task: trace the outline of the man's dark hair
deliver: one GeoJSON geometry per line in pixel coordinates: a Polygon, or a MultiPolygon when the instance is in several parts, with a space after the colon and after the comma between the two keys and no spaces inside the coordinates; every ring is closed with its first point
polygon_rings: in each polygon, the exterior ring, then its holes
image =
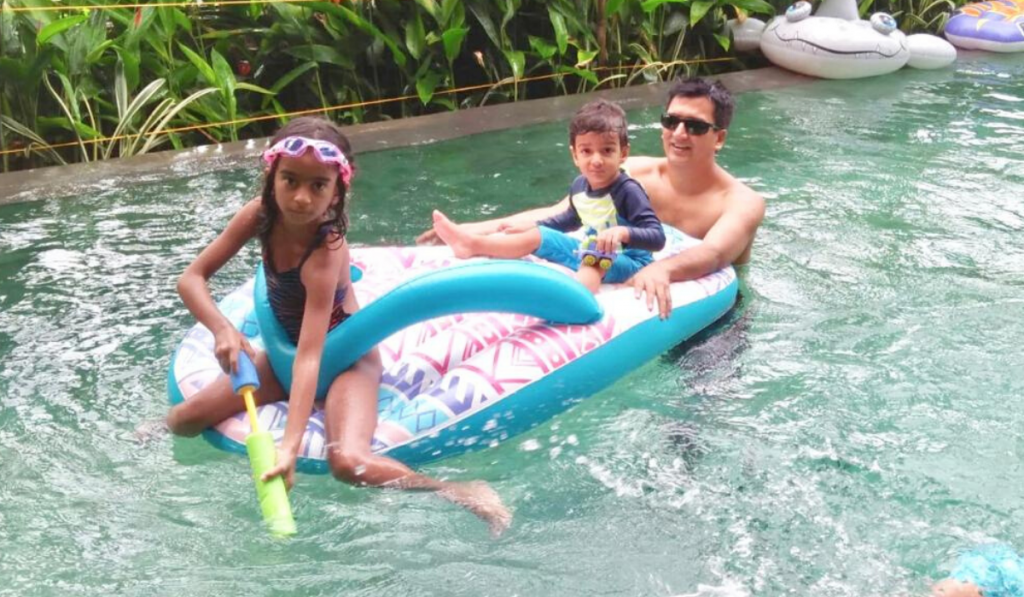
{"type": "Polygon", "coordinates": [[[621,146],[626,148],[629,144],[626,116],[624,110],[615,103],[602,99],[598,99],[585,105],[577,111],[570,124],[569,131],[570,146],[575,147],[575,141],[578,135],[589,133],[613,133],[617,135],[621,146]]]}
{"type": "Polygon", "coordinates": [[[669,90],[666,109],[676,97],[692,98],[705,97],[712,101],[714,108],[714,124],[720,129],[727,129],[731,122],[735,106],[735,101],[728,89],[721,83],[717,81],[710,82],[701,78],[691,78],[687,79],[677,79],[669,90]]]}

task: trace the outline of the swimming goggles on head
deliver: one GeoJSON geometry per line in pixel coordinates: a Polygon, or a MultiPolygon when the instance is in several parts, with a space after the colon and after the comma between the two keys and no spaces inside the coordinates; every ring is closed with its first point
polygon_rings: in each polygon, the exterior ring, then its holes
{"type": "Polygon", "coordinates": [[[697,136],[701,136],[712,130],[718,131],[722,128],[701,119],[693,118],[686,118],[666,113],[661,116],[660,122],[663,128],[669,131],[675,131],[682,123],[688,135],[697,136]]]}
{"type": "Polygon", "coordinates": [[[312,149],[316,158],[323,164],[334,164],[338,166],[341,179],[345,186],[349,187],[353,172],[352,167],[342,151],[335,145],[328,141],[297,136],[289,136],[276,143],[263,153],[263,160],[268,165],[272,165],[279,156],[284,155],[291,157],[298,157],[304,154],[308,149],[312,149]]]}

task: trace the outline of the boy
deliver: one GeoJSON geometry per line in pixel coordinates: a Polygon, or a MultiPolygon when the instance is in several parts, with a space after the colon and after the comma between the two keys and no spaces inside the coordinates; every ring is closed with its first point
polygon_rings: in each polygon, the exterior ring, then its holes
{"type": "Polygon", "coordinates": [[[666,239],[661,225],[643,188],[619,168],[630,153],[625,112],[617,105],[605,100],[597,100],[581,107],[570,124],[570,153],[581,174],[571,185],[568,210],[523,229],[506,229],[504,234],[478,235],[461,228],[438,211],[433,213],[434,231],[461,258],[480,256],[503,258],[518,258],[531,254],[576,270],[578,280],[595,294],[602,282],[623,283],[653,260],[651,253],[664,247],[666,239]],[[584,227],[589,237],[582,248],[579,241],[564,233],[584,227]],[[594,255],[596,259],[581,259],[581,253],[594,255]]]}

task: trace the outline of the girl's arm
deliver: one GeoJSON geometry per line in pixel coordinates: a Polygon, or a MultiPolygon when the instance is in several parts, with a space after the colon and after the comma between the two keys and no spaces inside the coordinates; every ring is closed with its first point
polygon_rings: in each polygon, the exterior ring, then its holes
{"type": "Polygon", "coordinates": [[[228,346],[222,346],[223,342],[240,344],[246,348],[240,339],[230,340],[222,340],[226,333],[234,330],[232,323],[219,311],[206,283],[226,262],[240,251],[245,244],[257,235],[259,222],[260,200],[253,200],[243,206],[214,241],[209,244],[185,270],[178,280],[177,289],[184,303],[191,313],[218,338],[217,356],[224,371],[234,371],[237,366],[237,347],[234,351],[228,346]]]}
{"type": "Polygon", "coordinates": [[[352,292],[349,268],[349,252],[347,242],[328,240],[324,246],[314,251],[303,267],[300,275],[306,290],[306,301],[293,370],[293,381],[289,393],[289,413],[281,449],[290,459],[290,463],[278,462],[278,468],[269,472],[267,477],[285,472],[289,486],[294,469],[294,459],[298,452],[313,406],[325,340],[333,307],[335,292],[339,285],[347,287],[346,304],[352,292]]]}

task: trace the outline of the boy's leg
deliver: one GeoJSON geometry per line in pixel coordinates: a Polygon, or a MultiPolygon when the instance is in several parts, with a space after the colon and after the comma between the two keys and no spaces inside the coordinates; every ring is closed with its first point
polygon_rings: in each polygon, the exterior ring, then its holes
{"type": "Polygon", "coordinates": [[[596,294],[599,290],[602,278],[605,274],[605,271],[596,266],[581,265],[577,273],[577,280],[587,287],[590,292],[596,294]]]}
{"type": "MultiPolygon", "coordinates": [[[[173,407],[167,415],[167,426],[174,434],[192,437],[245,409],[244,400],[233,391],[229,376],[223,373],[208,386],[204,388],[194,396],[173,407]]],[[[257,405],[267,404],[281,400],[286,396],[271,368],[265,353],[259,352],[254,361],[261,386],[254,394],[254,399],[257,405]]]]}
{"type": "Polygon", "coordinates": [[[619,253],[609,269],[605,274],[604,279],[604,283],[615,284],[623,283],[631,278],[644,267],[654,261],[649,253],[639,252],[624,251],[619,253]]]}
{"type": "Polygon", "coordinates": [[[373,351],[335,379],[328,392],[325,409],[325,428],[328,439],[328,461],[332,474],[338,479],[352,484],[405,489],[436,491],[443,497],[468,509],[489,524],[492,532],[496,535],[504,531],[511,522],[511,514],[494,491],[484,483],[455,483],[438,481],[416,473],[402,463],[390,458],[373,454],[370,450],[372,437],[376,427],[378,413],[377,402],[381,371],[379,355],[373,351]]]}
{"type": "Polygon", "coordinates": [[[435,232],[451,248],[456,257],[463,258],[478,256],[513,259],[523,257],[532,253],[538,248],[541,242],[540,234],[536,228],[519,233],[507,234],[483,235],[474,234],[451,221],[440,212],[435,210],[433,215],[435,232]]]}

